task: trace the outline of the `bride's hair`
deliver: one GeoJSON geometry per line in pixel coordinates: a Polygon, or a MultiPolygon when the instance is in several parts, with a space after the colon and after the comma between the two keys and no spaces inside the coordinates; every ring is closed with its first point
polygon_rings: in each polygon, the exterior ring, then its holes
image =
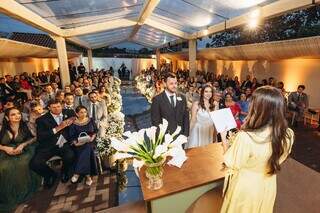
{"type": "Polygon", "coordinates": [[[212,111],[213,111],[215,107],[214,102],[214,91],[213,87],[210,86],[210,85],[206,85],[202,87],[200,95],[199,105],[202,109],[206,110],[204,102],[204,90],[205,92],[206,88],[210,88],[212,92],[212,96],[209,100],[209,105],[210,103],[209,110],[212,111]]]}
{"type": "Polygon", "coordinates": [[[269,86],[264,86],[255,90],[252,97],[248,114],[245,122],[242,127],[242,130],[247,131],[254,131],[265,127],[269,125],[272,129],[271,135],[272,149],[272,153],[268,162],[269,166],[269,174],[274,174],[280,170],[280,165],[279,160],[287,146],[285,139],[290,137],[287,131],[288,125],[285,116],[286,109],[285,104],[284,98],[280,91],[276,88],[269,86]]]}

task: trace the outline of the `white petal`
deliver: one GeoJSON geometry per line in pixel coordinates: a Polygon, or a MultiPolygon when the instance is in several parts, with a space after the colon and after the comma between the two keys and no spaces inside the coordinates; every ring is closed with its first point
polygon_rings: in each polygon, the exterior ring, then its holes
{"type": "Polygon", "coordinates": [[[181,167],[183,164],[187,159],[187,157],[185,156],[176,156],[172,158],[168,163],[168,165],[177,166],[175,167],[181,168],[181,167]]]}
{"type": "Polygon", "coordinates": [[[175,131],[172,135],[172,137],[173,137],[177,135],[181,132],[181,126],[177,126],[176,130],[175,131]]]}
{"type": "Polygon", "coordinates": [[[113,155],[113,156],[115,160],[123,159],[128,158],[134,157],[133,156],[127,153],[120,153],[118,152],[113,155]]]}
{"type": "Polygon", "coordinates": [[[168,146],[173,140],[173,139],[172,135],[168,134],[166,134],[165,137],[165,143],[164,141],[163,145],[167,145],[168,146]]]}
{"type": "Polygon", "coordinates": [[[128,144],[126,144],[115,138],[111,138],[111,146],[118,151],[128,152],[130,149],[128,144]]]}
{"type": "Polygon", "coordinates": [[[168,148],[167,146],[163,145],[158,145],[155,149],[155,153],[153,157],[153,158],[157,158],[163,154],[167,152],[168,148]]]}
{"type": "Polygon", "coordinates": [[[134,158],[133,161],[133,166],[134,168],[138,168],[140,171],[140,169],[144,164],[145,162],[141,160],[138,160],[134,158]]]}
{"type": "Polygon", "coordinates": [[[182,135],[180,135],[176,138],[177,139],[173,141],[169,146],[171,147],[175,147],[180,146],[185,143],[187,143],[187,139],[188,140],[186,136],[182,135]]]}

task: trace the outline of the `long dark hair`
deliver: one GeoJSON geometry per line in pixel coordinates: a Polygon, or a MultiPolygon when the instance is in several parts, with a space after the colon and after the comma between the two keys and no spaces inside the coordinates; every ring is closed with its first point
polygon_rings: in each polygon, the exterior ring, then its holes
{"type": "MultiPolygon", "coordinates": [[[[14,133],[10,125],[10,123],[8,119],[9,115],[12,110],[17,110],[21,113],[16,107],[11,107],[13,108],[6,109],[4,112],[3,124],[1,129],[0,132],[0,138],[3,138],[6,133],[6,131],[9,131],[14,137],[14,133]]],[[[27,125],[23,120],[22,116],[21,114],[21,119],[19,124],[19,128],[18,132],[26,132],[31,134],[30,130],[29,130],[27,125]]],[[[14,138],[15,137],[11,138],[14,139],[14,138]]]]}
{"type": "Polygon", "coordinates": [[[242,130],[247,131],[253,131],[265,127],[269,124],[272,128],[271,136],[272,148],[272,154],[268,161],[269,169],[268,174],[274,174],[278,171],[280,171],[280,165],[279,160],[282,155],[287,147],[285,140],[290,137],[287,131],[288,125],[285,116],[285,105],[284,98],[280,91],[276,88],[269,86],[264,86],[255,90],[252,97],[248,114],[245,122],[242,127],[242,130]]]}
{"type": "Polygon", "coordinates": [[[205,85],[202,89],[200,95],[199,105],[202,109],[206,110],[206,108],[204,102],[204,92],[206,88],[210,88],[212,92],[212,96],[209,100],[209,105],[210,103],[209,110],[212,111],[213,111],[215,107],[214,102],[214,91],[213,87],[212,87],[209,85],[205,85]]]}

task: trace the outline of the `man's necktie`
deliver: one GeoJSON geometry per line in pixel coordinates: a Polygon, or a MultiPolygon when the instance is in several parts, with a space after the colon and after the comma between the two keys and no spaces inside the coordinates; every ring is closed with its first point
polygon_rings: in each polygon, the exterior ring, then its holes
{"type": "Polygon", "coordinates": [[[94,108],[96,108],[94,103],[93,105],[92,103],[92,118],[95,122],[96,118],[96,109],[94,108]]]}
{"type": "Polygon", "coordinates": [[[79,105],[82,106],[82,100],[80,95],[79,98],[79,105]]]}
{"type": "Polygon", "coordinates": [[[174,95],[171,95],[170,98],[172,107],[175,108],[174,97],[174,95]]]}

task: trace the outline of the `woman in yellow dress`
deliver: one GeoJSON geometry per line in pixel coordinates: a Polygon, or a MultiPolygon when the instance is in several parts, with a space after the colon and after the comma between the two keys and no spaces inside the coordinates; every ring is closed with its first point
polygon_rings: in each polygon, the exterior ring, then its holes
{"type": "Polygon", "coordinates": [[[224,161],[227,171],[224,186],[224,198],[221,212],[234,213],[272,213],[277,191],[276,174],[280,169],[280,164],[289,156],[294,139],[294,133],[288,126],[285,116],[285,106],[284,97],[278,89],[268,86],[264,86],[256,90],[253,95],[248,115],[244,124],[241,129],[233,138],[228,140],[223,139],[223,145],[225,150],[224,161]]]}

